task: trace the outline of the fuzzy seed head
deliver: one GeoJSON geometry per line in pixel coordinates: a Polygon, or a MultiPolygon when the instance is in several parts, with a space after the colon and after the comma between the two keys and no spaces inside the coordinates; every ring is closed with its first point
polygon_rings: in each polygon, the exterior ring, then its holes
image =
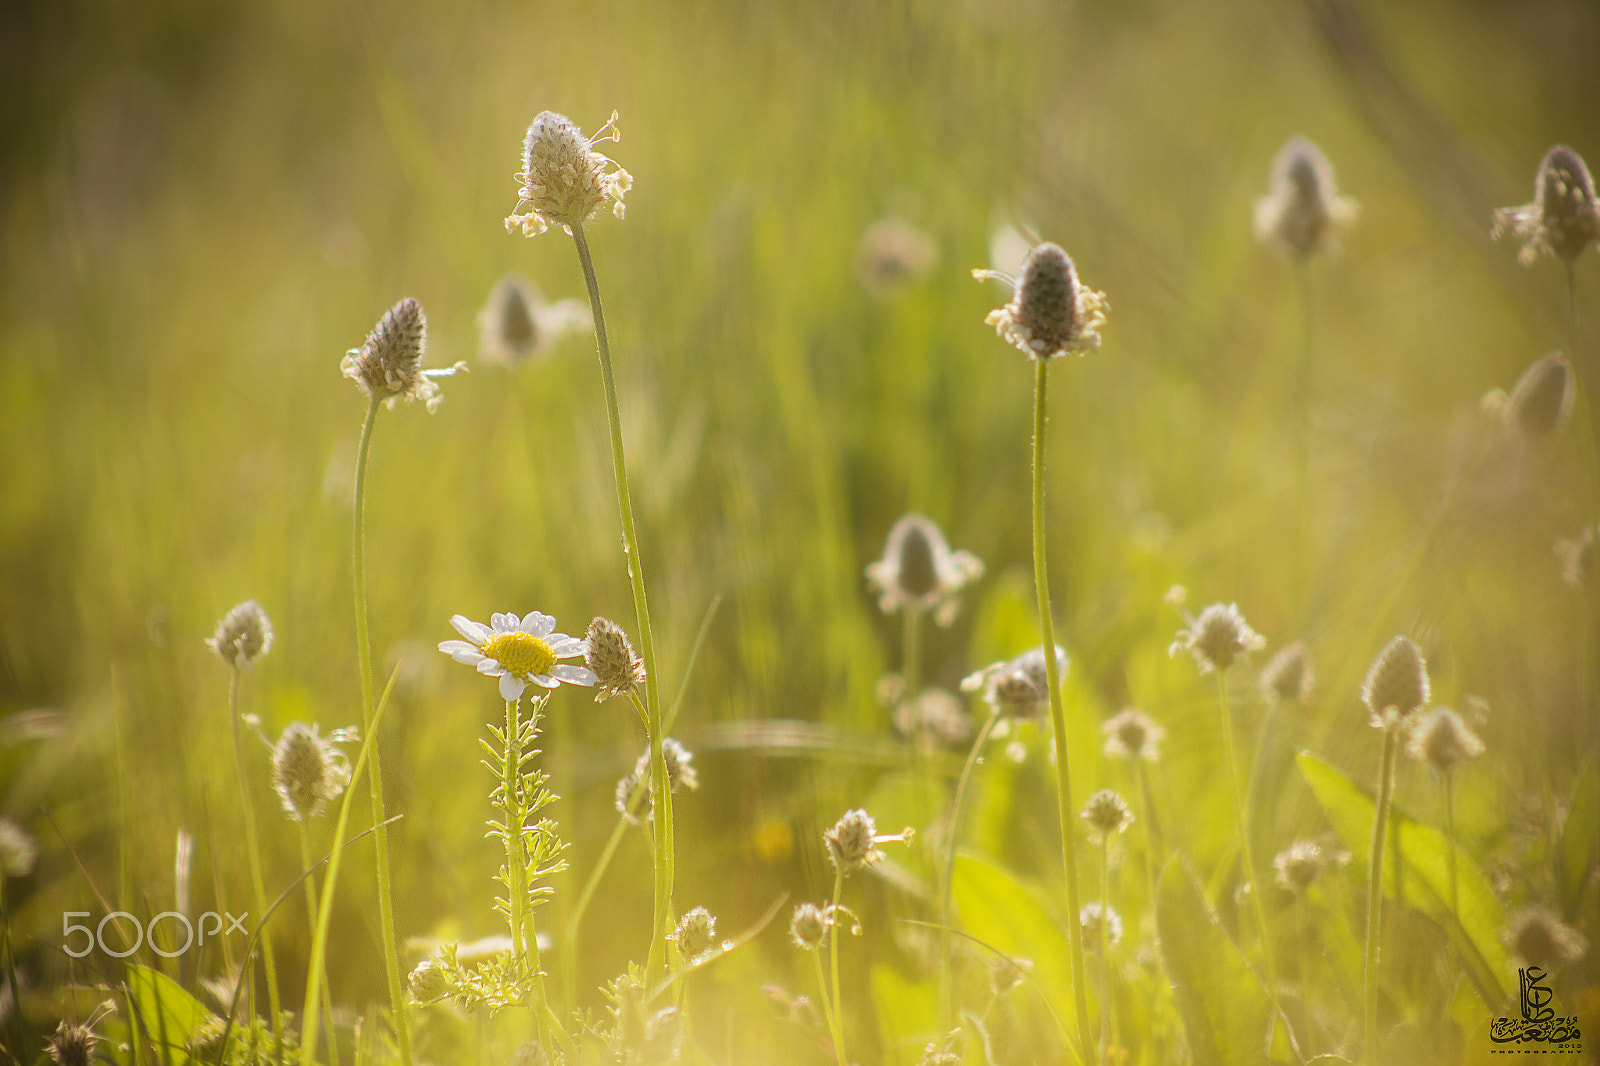
{"type": "Polygon", "coordinates": [[[1084,905],[1080,911],[1080,923],[1083,933],[1084,946],[1092,950],[1098,950],[1103,925],[1108,947],[1116,945],[1122,937],[1123,925],[1121,918],[1114,909],[1095,901],[1084,905]]]}
{"type": "Polygon", "coordinates": [[[1535,197],[1531,204],[1499,209],[1495,213],[1492,235],[1495,239],[1510,235],[1523,243],[1518,260],[1529,266],[1542,255],[1572,261],[1600,239],[1600,208],[1597,204],[1593,179],[1583,159],[1568,146],[1556,145],[1549,149],[1542,160],[1535,181],[1535,197]]]}
{"type": "Polygon", "coordinates": [[[1505,416],[1509,426],[1527,440],[1536,440],[1559,431],[1564,425],[1570,413],[1575,398],[1575,378],[1570,364],[1562,352],[1555,351],[1547,354],[1529,366],[1516,383],[1505,405],[1505,416]]]}
{"type": "Polygon", "coordinates": [[[1109,758],[1140,759],[1150,762],[1159,761],[1159,746],[1165,735],[1164,729],[1148,716],[1132,708],[1127,708],[1111,718],[1101,728],[1106,738],[1104,752],[1109,758]]]}
{"type": "Polygon", "coordinates": [[[1257,200],[1255,207],[1255,233],[1260,242],[1292,260],[1302,260],[1320,251],[1331,254],[1337,252],[1339,232],[1354,221],[1359,209],[1356,203],[1338,192],[1332,168],[1319,148],[1309,140],[1296,136],[1285,143],[1274,160],[1269,193],[1257,200]]]}
{"type": "Polygon", "coordinates": [[[1394,727],[1426,706],[1430,697],[1430,686],[1425,661],[1418,646],[1404,635],[1396,635],[1384,648],[1372,665],[1362,686],[1361,697],[1369,710],[1372,726],[1384,729],[1394,727]]]}
{"type": "Polygon", "coordinates": [[[0,816],[0,875],[11,877],[24,877],[33,870],[37,856],[37,842],[22,826],[9,818],[0,816]]]}
{"type": "Polygon", "coordinates": [[[252,599],[233,607],[218,624],[214,636],[205,642],[230,666],[247,671],[254,661],[270,651],[273,635],[271,623],[260,605],[252,599]]]}
{"type": "Polygon", "coordinates": [[[1262,693],[1269,703],[1277,705],[1304,704],[1309,698],[1314,679],[1309,653],[1304,643],[1297,641],[1282,649],[1269,660],[1261,675],[1260,682],[1262,693]]]}
{"type": "Polygon", "coordinates": [[[815,950],[820,947],[827,934],[830,922],[823,908],[811,903],[801,903],[795,909],[791,918],[790,935],[796,946],[805,950],[815,950]]]}
{"type": "Polygon", "coordinates": [[[1526,908],[1514,916],[1503,936],[1507,948],[1523,962],[1554,970],[1578,961],[1586,954],[1588,945],[1585,938],[1561,919],[1556,913],[1544,907],[1535,905],[1526,908]]]}
{"type": "Polygon", "coordinates": [[[1407,746],[1407,752],[1412,758],[1426,763],[1437,773],[1448,775],[1481,756],[1486,750],[1484,743],[1456,712],[1442,706],[1415,720],[1407,746]]]}
{"type": "Polygon", "coordinates": [[[1297,894],[1304,891],[1319,878],[1330,865],[1337,866],[1350,861],[1347,852],[1325,848],[1322,844],[1314,840],[1303,839],[1294,842],[1290,847],[1276,856],[1274,862],[1277,882],[1284,888],[1297,894]]]}
{"type": "MultiPolygon", "coordinates": [[[[1048,714],[1050,689],[1047,666],[1043,649],[1036,647],[1008,661],[997,662],[963,679],[961,687],[964,692],[981,691],[984,700],[995,713],[1018,719],[1041,718],[1048,714]]],[[[1065,650],[1058,645],[1055,649],[1058,681],[1066,675],[1069,665],[1065,650]]]]}
{"type": "Polygon", "coordinates": [[[951,551],[939,526],[923,515],[911,513],[898,520],[888,534],[882,558],[869,565],[865,572],[869,584],[879,595],[880,609],[889,614],[903,609],[931,612],[939,625],[949,625],[960,607],[959,591],[983,575],[983,563],[968,551],[951,551]]]}
{"type": "Polygon", "coordinates": [[[533,294],[527,283],[513,274],[501,280],[495,287],[480,322],[482,329],[482,347],[486,356],[497,357],[508,363],[519,362],[534,353],[540,339],[537,325],[533,312],[533,294]]]}
{"type": "Polygon", "coordinates": [[[286,728],[273,753],[273,784],[291,818],[302,823],[325,812],[330,803],[342,795],[349,782],[350,768],[346,756],[332,745],[336,742],[353,739],[353,732],[340,729],[326,738],[321,737],[317,726],[294,722],[286,728]]]}
{"type": "Polygon", "coordinates": [[[1225,673],[1238,658],[1264,646],[1265,640],[1251,629],[1234,604],[1217,603],[1206,607],[1197,619],[1191,620],[1189,630],[1180,631],[1175,642],[1169,650],[1170,655],[1185,647],[1194,656],[1202,674],[1214,671],[1225,673]]]}
{"type": "Polygon", "coordinates": [[[51,1036],[46,1040],[45,1049],[52,1061],[59,1066],[89,1066],[95,1045],[101,1039],[88,1025],[72,1024],[62,1020],[51,1036]]]}
{"type": "MultiPolygon", "coordinates": [[[[1013,280],[1013,295],[1008,304],[991,312],[985,320],[1002,338],[1032,359],[1044,359],[1101,348],[1101,329],[1110,306],[1103,293],[1081,286],[1072,258],[1060,246],[1046,241],[1033,248],[1024,259],[1019,276],[1013,280]]],[[[992,278],[1009,279],[992,271],[975,269],[973,276],[981,280],[992,278]]]]}
{"type": "Polygon", "coordinates": [[[715,945],[715,918],[704,906],[693,909],[682,916],[672,936],[685,960],[692,963],[710,951],[715,945]]]}
{"type": "Polygon", "coordinates": [[[413,998],[420,1004],[429,1004],[444,999],[450,992],[450,985],[444,965],[436,958],[430,957],[423,960],[409,973],[408,982],[413,998]]]}
{"type": "Polygon", "coordinates": [[[518,207],[506,220],[507,232],[519,227],[526,236],[536,236],[552,225],[560,225],[570,233],[572,226],[591,219],[608,203],[619,220],[625,213],[623,198],[632,185],[631,175],[593,147],[598,143],[619,140],[616,112],[594,137],[588,139],[571,119],[547,110],[535,117],[524,138],[518,207]]]}
{"type": "Polygon", "coordinates": [[[1134,817],[1126,801],[1114,790],[1102,790],[1090,796],[1080,816],[1088,826],[1092,835],[1103,840],[1126,829],[1134,817]]]}
{"type": "Polygon", "coordinates": [[[585,665],[596,675],[596,703],[633,691],[644,682],[646,674],[643,659],[636,654],[626,633],[620,626],[606,618],[596,616],[589,625],[586,635],[585,665]]]}
{"type": "Polygon", "coordinates": [[[847,872],[881,860],[885,855],[875,848],[877,832],[873,818],[864,809],[853,809],[845,813],[824,835],[831,859],[837,867],[847,872]]]}
{"type": "Polygon", "coordinates": [[[356,382],[369,398],[384,401],[391,409],[397,399],[423,400],[430,411],[436,410],[441,398],[438,387],[430,378],[441,372],[424,372],[422,365],[426,344],[427,319],[417,300],[407,297],[387,310],[361,347],[348,351],[341,364],[342,374],[356,382]]]}

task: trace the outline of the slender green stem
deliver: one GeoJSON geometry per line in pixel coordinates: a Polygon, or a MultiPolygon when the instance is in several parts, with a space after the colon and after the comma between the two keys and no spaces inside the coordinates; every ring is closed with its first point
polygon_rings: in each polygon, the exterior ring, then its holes
{"type": "Polygon", "coordinates": [[[839,1066],[849,1066],[844,1050],[844,1020],[840,987],[838,951],[840,928],[838,919],[840,899],[842,895],[843,867],[836,865],[836,872],[829,913],[831,925],[829,939],[832,1007],[836,1028],[834,1039],[839,1066]]]}
{"type": "Polygon", "coordinates": [[[1452,997],[1459,972],[1460,952],[1459,948],[1460,918],[1456,851],[1457,847],[1453,805],[1453,774],[1447,771],[1444,775],[1444,784],[1447,827],[1449,847],[1448,856],[1448,871],[1452,920],[1450,932],[1451,958],[1451,983],[1452,997]]]}
{"type": "Polygon", "coordinates": [[[1001,716],[993,713],[982,726],[965,762],[958,781],[951,809],[944,867],[940,884],[939,907],[940,942],[940,1033],[948,1033],[954,1013],[954,986],[952,962],[951,909],[954,863],[960,836],[961,814],[967,786],[972,773],[1001,716]]]}
{"type": "Polygon", "coordinates": [[[1238,763],[1225,669],[1217,673],[1220,711],[1229,770],[1229,776],[1233,791],[1236,826],[1248,893],[1252,900],[1254,915],[1260,936],[1263,964],[1272,1010],[1274,1028],[1281,1013],[1269,929],[1255,871],[1244,796],[1239,782],[1238,763]]]}
{"type": "Polygon", "coordinates": [[[1380,768],[1379,786],[1370,867],[1364,973],[1364,1021],[1363,1062],[1368,1066],[1378,1066],[1377,1041],[1377,983],[1381,927],[1382,883],[1385,841],[1394,780],[1394,767],[1398,726],[1385,728],[1380,768]]]}
{"type": "MultiPolygon", "coordinates": [[[[265,914],[266,898],[258,838],[258,829],[243,750],[239,707],[240,669],[235,664],[231,671],[229,706],[236,770],[243,807],[247,856],[256,913],[265,914]]],[[[261,941],[263,963],[266,973],[272,1028],[280,1050],[283,1038],[280,998],[273,952],[270,937],[262,936],[261,941]]]]}
{"type": "Polygon", "coordinates": [[[1099,991],[1101,1002],[1100,1035],[1099,1049],[1101,1061],[1106,1063],[1109,1043],[1111,990],[1108,983],[1109,919],[1111,910],[1109,902],[1109,834],[1101,834],[1101,910],[1099,928],[1099,991]]]}
{"type": "Polygon", "coordinates": [[[520,697],[506,701],[506,719],[501,792],[505,831],[504,835],[509,926],[513,966],[518,974],[526,972],[525,963],[528,947],[525,935],[525,915],[527,899],[526,862],[522,844],[522,825],[525,814],[520,803],[521,746],[519,713],[520,697]]]}
{"type": "Polygon", "coordinates": [[[925,754],[923,750],[923,725],[919,698],[921,686],[920,661],[921,611],[908,604],[903,610],[903,652],[901,701],[908,717],[907,734],[910,746],[917,824],[919,829],[926,826],[930,816],[925,754]]]}
{"type": "MultiPolygon", "coordinates": [[[[609,866],[629,824],[628,815],[619,815],[617,822],[604,847],[567,920],[565,935],[563,939],[565,945],[563,967],[568,988],[576,989],[576,946],[582,920],[602,878],[609,866]]],[[[630,809],[630,814],[639,802],[636,798],[630,809]]]]}
{"type": "Polygon", "coordinates": [[[399,969],[393,910],[392,889],[381,765],[376,737],[371,737],[374,715],[374,692],[365,567],[364,531],[366,500],[366,480],[371,441],[380,401],[374,397],[369,403],[359,442],[354,495],[353,522],[353,575],[359,671],[362,690],[363,733],[369,738],[371,770],[368,776],[374,825],[379,827],[374,836],[381,945],[394,1019],[396,1040],[401,1066],[411,1066],[411,1054],[406,1002],[399,969]]]}
{"type": "Polygon", "coordinates": [[[648,985],[658,979],[665,962],[665,937],[670,924],[674,878],[674,846],[671,802],[662,747],[663,733],[655,651],[643,566],[631,503],[617,394],[602,303],[592,259],[581,222],[573,222],[571,229],[589,295],[604,389],[617,495],[640,639],[640,653],[646,668],[646,717],[651,753],[651,787],[658,829],[655,834],[654,918],[646,972],[648,985]]]}
{"type": "Polygon", "coordinates": [[[1047,568],[1045,522],[1045,485],[1048,359],[1035,359],[1035,382],[1032,475],[1032,523],[1034,566],[1042,640],[1057,759],[1059,817],[1064,856],[1064,867],[1069,916],[1068,935],[1073,977],[1075,1010],[1083,1063],[1095,1062],[1087,1000],[1086,972],[1080,923],[1075,919],[1080,911],[1065,713],[1061,694],[1047,568]]]}
{"type": "MultiPolygon", "coordinates": [[[[314,860],[312,855],[307,822],[296,819],[302,871],[305,876],[302,882],[308,910],[309,928],[315,930],[317,919],[317,895],[313,870],[314,860]]],[[[332,1009],[332,997],[324,963],[321,979],[323,990],[322,1002],[323,1024],[327,1030],[329,1047],[329,1061],[337,1066],[338,1060],[337,1046],[332,1009]]]]}
{"type": "MultiPolygon", "coordinates": [[[[1309,471],[1309,455],[1311,432],[1311,400],[1313,389],[1313,324],[1308,262],[1301,260],[1295,264],[1296,285],[1301,315],[1301,347],[1296,388],[1297,429],[1296,478],[1297,511],[1300,527],[1298,564],[1302,601],[1308,600],[1311,594],[1310,575],[1314,572],[1310,562],[1313,524],[1311,518],[1311,481],[1309,471]]],[[[1300,609],[1307,609],[1303,601],[1300,609]]]]}
{"type": "MultiPolygon", "coordinates": [[[[824,1015],[834,1049],[836,1060],[839,1066],[847,1066],[843,1048],[843,1037],[840,1025],[835,1015],[829,988],[823,969],[820,950],[812,948],[809,952],[813,959],[814,968],[824,1015]]],[[[834,928],[830,933],[830,940],[837,935],[838,929],[834,928]]]]}

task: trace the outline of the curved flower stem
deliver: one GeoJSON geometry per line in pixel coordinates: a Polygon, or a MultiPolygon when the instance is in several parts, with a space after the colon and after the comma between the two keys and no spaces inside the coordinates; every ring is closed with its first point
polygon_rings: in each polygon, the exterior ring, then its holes
{"type": "Polygon", "coordinates": [[[842,894],[843,866],[836,866],[836,873],[829,913],[830,918],[829,945],[831,980],[832,1011],[835,1027],[834,1040],[839,1066],[849,1066],[844,1050],[844,1021],[840,988],[838,953],[840,929],[838,922],[838,909],[842,894]]]}
{"type": "MultiPolygon", "coordinates": [[[[312,854],[307,822],[296,817],[302,869],[304,876],[303,884],[311,930],[315,930],[317,921],[317,894],[313,872],[315,861],[312,854]]],[[[338,1058],[330,987],[324,963],[321,974],[323,1023],[326,1030],[329,1047],[329,1062],[337,1064],[338,1058]]]]}
{"type": "Polygon", "coordinates": [[[948,839],[939,895],[940,955],[939,987],[940,991],[940,1017],[939,1032],[949,1032],[951,1018],[955,1015],[950,926],[950,916],[954,865],[960,830],[960,816],[968,782],[980,756],[1000,718],[999,714],[992,714],[984,723],[963,766],[954,797],[949,820],[948,839]]]}
{"type": "Polygon", "coordinates": [[[1107,1061],[1109,1041],[1111,992],[1108,981],[1109,917],[1109,834],[1101,834],[1101,910],[1099,927],[1099,989],[1101,1004],[1099,1051],[1102,1063],[1107,1061]]]}
{"type": "Polygon", "coordinates": [[[1074,998],[1082,1061],[1086,1065],[1095,1061],[1086,994],[1086,974],[1081,927],[1076,918],[1080,911],[1065,714],[1061,693],[1048,579],[1045,526],[1045,484],[1048,359],[1036,359],[1035,364],[1034,427],[1033,437],[1032,520],[1034,567],[1042,641],[1057,758],[1059,820],[1062,838],[1069,919],[1067,923],[1074,988],[1074,998]]]}
{"type": "Polygon", "coordinates": [[[359,442],[354,495],[353,534],[353,575],[359,670],[362,692],[363,735],[370,738],[371,769],[368,776],[375,833],[374,839],[377,873],[377,891],[382,949],[394,1020],[397,1049],[401,1066],[411,1066],[411,1054],[406,1000],[400,976],[395,934],[385,806],[377,738],[371,736],[374,713],[374,690],[366,586],[364,538],[366,479],[372,436],[380,401],[375,397],[370,401],[359,442]]]}
{"type": "Polygon", "coordinates": [[[646,971],[647,986],[659,977],[665,962],[665,938],[670,922],[674,876],[674,848],[671,800],[662,748],[662,720],[654,644],[643,567],[631,503],[617,394],[602,303],[594,267],[581,222],[575,222],[570,226],[589,295],[604,389],[617,495],[640,639],[640,652],[646,668],[645,716],[651,755],[651,790],[658,827],[654,835],[654,917],[646,971]]]}
{"type": "MultiPolygon", "coordinates": [[[[821,953],[819,949],[810,949],[809,953],[812,957],[825,1019],[833,1046],[837,1063],[841,1066],[847,1066],[844,1056],[842,1031],[835,1016],[829,989],[821,961],[821,953]]],[[[830,939],[838,934],[836,928],[830,931],[830,939]]]]}
{"type": "Polygon", "coordinates": [[[1362,1061],[1368,1066],[1378,1066],[1377,1041],[1377,978],[1381,927],[1382,881],[1386,831],[1393,788],[1397,726],[1385,727],[1380,769],[1379,785],[1370,868],[1364,972],[1364,1035],[1362,1061]]]}
{"type": "MultiPolygon", "coordinates": [[[[250,793],[242,744],[238,704],[240,681],[240,668],[234,664],[231,673],[229,700],[236,773],[240,786],[249,870],[256,914],[265,914],[267,906],[254,805],[250,793]]],[[[263,934],[261,941],[263,963],[266,973],[272,1028],[277,1045],[281,1050],[283,1038],[280,999],[274,957],[270,938],[263,934]]]]}
{"type": "Polygon", "coordinates": [[[1260,937],[1263,964],[1272,1012],[1272,1025],[1274,1032],[1282,1012],[1279,999],[1271,947],[1271,940],[1264,907],[1255,872],[1244,797],[1239,783],[1238,764],[1232,719],[1227,687],[1226,670],[1217,670],[1219,701],[1230,782],[1233,790],[1236,826],[1248,893],[1251,897],[1254,914],[1260,937]]]}

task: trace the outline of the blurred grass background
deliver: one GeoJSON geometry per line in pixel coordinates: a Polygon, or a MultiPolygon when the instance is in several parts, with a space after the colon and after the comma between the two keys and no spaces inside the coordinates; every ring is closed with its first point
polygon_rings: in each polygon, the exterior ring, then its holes
{"type": "MultiPolygon", "coordinates": [[[[274,619],[278,641],[244,689],[270,736],[297,717],[339,727],[359,721],[349,586],[349,483],[364,400],[337,365],[395,299],[415,295],[429,312],[429,365],[476,359],[476,315],[498,277],[519,270],[554,298],[583,295],[569,239],[507,237],[522,130],[547,107],[593,131],[616,108],[624,138],[608,152],[636,177],[626,217],[589,228],[612,330],[663,677],[670,694],[707,605],[723,596],[677,732],[699,753],[701,791],[680,801],[679,907],[705,902],[733,933],[785,891],[810,899],[829,887],[819,830],[872,795],[901,819],[873,743],[893,738],[873,688],[899,661],[899,620],[881,618],[861,576],[896,516],[920,509],[990,567],[953,628],[930,632],[923,662],[938,685],[1035,643],[1027,518],[1028,368],[981,321],[1004,293],[970,279],[1002,222],[1062,243],[1112,306],[1103,352],[1053,370],[1049,528],[1059,636],[1072,656],[1076,792],[1132,784],[1099,756],[1098,721],[1131,702],[1169,729],[1156,801],[1191,818],[1172,830],[1205,870],[1230,850],[1212,687],[1165,653],[1178,621],[1161,596],[1182,582],[1193,604],[1235,600],[1271,647],[1308,639],[1322,683],[1293,737],[1367,781],[1378,747],[1356,699],[1361,672],[1391,632],[1412,632],[1430,656],[1440,702],[1487,701],[1489,757],[1458,790],[1464,834],[1507,866],[1507,899],[1540,891],[1514,830],[1523,811],[1548,822],[1595,750],[1595,689],[1584,690],[1585,594],[1563,587],[1551,547],[1596,513],[1581,417],[1552,445],[1474,465],[1488,433],[1477,400],[1566,338],[1560,267],[1523,268],[1487,235],[1492,208],[1527,201],[1539,155],[1558,140],[1600,159],[1600,10],[1589,2],[963,3],[9,5],[0,16],[0,568],[0,712],[60,709],[65,732],[16,740],[4,754],[4,808],[42,837],[40,868],[10,893],[15,931],[53,940],[59,912],[92,905],[85,879],[39,812],[46,804],[102,890],[138,907],[171,899],[175,832],[198,834],[197,883],[240,895],[224,670],[201,642],[230,605],[254,596],[274,619]],[[1293,398],[1301,325],[1293,271],[1253,241],[1249,215],[1279,144],[1293,132],[1316,139],[1363,210],[1340,258],[1313,262],[1312,556],[1299,558],[1293,398]],[[932,237],[938,265],[883,294],[862,284],[862,233],[890,214],[932,237]],[[838,730],[833,753],[756,750],[715,726],[762,719],[810,719],[838,730]],[[1448,484],[1474,473],[1430,538],[1448,484]]],[[[493,932],[477,735],[499,708],[487,686],[434,651],[451,615],[542,609],[576,632],[597,612],[633,628],[591,340],[575,337],[542,362],[445,381],[442,409],[383,412],[374,444],[368,546],[376,654],[406,667],[383,741],[404,934],[478,936],[493,932]]],[[[562,691],[546,739],[575,870],[560,887],[570,899],[613,824],[612,788],[643,742],[627,710],[562,691]]],[[[1050,877],[1054,804],[1036,757],[1008,792],[995,782],[975,842],[1012,867],[1050,877]]],[[[649,900],[648,847],[634,834],[603,887],[583,976],[592,987],[642,951],[649,900]]],[[[347,875],[332,983],[342,1005],[382,997],[363,875],[347,875]]],[[[776,930],[708,977],[718,1007],[759,1015],[762,982],[805,983],[776,930]]],[[[1257,856],[1324,827],[1307,792],[1289,773],[1257,856]]],[[[856,957],[899,958],[885,903],[856,957]]],[[[1400,803],[1436,818],[1435,791],[1420,771],[1402,780],[1400,803]]],[[[64,959],[34,948],[28,962],[41,990],[65,980],[64,959]]],[[[1596,322],[1600,285],[1593,256],[1578,266],[1580,304],[1596,322]]],[[[267,820],[279,869],[295,866],[293,837],[267,820]]],[[[304,957],[299,914],[284,916],[285,955],[304,957]]]]}

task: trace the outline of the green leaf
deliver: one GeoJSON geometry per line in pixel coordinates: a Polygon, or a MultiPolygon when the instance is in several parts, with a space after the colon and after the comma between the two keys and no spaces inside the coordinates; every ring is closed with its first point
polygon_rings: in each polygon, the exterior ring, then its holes
{"type": "Polygon", "coordinates": [[[1195,1066],[1257,1066],[1264,1060],[1270,1004],[1266,989],[1220,924],[1192,870],[1184,860],[1176,856],[1167,862],[1158,886],[1157,925],[1164,963],[1172,982],[1195,1066]]]}
{"type": "Polygon", "coordinates": [[[184,1066],[189,1060],[186,1047],[190,1037],[202,1025],[213,1018],[211,1012],[173,980],[158,971],[142,965],[130,964],[127,973],[127,984],[139,1024],[161,1052],[161,1060],[171,1066],[184,1066]]]}
{"type": "MultiPolygon", "coordinates": [[[[1486,1002],[1495,1003],[1511,994],[1512,968],[1498,934],[1505,924],[1505,914],[1485,875],[1471,857],[1436,829],[1391,808],[1390,835],[1394,845],[1385,860],[1383,891],[1386,897],[1436,921],[1446,931],[1452,923],[1448,867],[1451,850],[1456,856],[1463,966],[1486,1002]],[[1397,883],[1405,885],[1403,899],[1396,892],[1397,883]]],[[[1371,792],[1310,752],[1302,752],[1297,759],[1302,773],[1354,861],[1370,869],[1375,804],[1371,792]]]]}
{"type": "Polygon", "coordinates": [[[1579,780],[1568,806],[1568,810],[1562,824],[1557,850],[1562,908],[1567,915],[1576,915],[1581,904],[1581,898],[1593,862],[1596,839],[1600,834],[1600,780],[1595,763],[1591,761],[1579,780]]]}
{"type": "Polygon", "coordinates": [[[1042,892],[1019,881],[1009,872],[976,855],[961,853],[957,858],[951,892],[959,918],[958,925],[969,934],[1013,956],[1029,959],[1033,964],[1032,974],[1068,1029],[1068,1037],[1076,1047],[1077,1035],[1073,1003],[1069,946],[1066,933],[1053,915],[1042,892]]]}

